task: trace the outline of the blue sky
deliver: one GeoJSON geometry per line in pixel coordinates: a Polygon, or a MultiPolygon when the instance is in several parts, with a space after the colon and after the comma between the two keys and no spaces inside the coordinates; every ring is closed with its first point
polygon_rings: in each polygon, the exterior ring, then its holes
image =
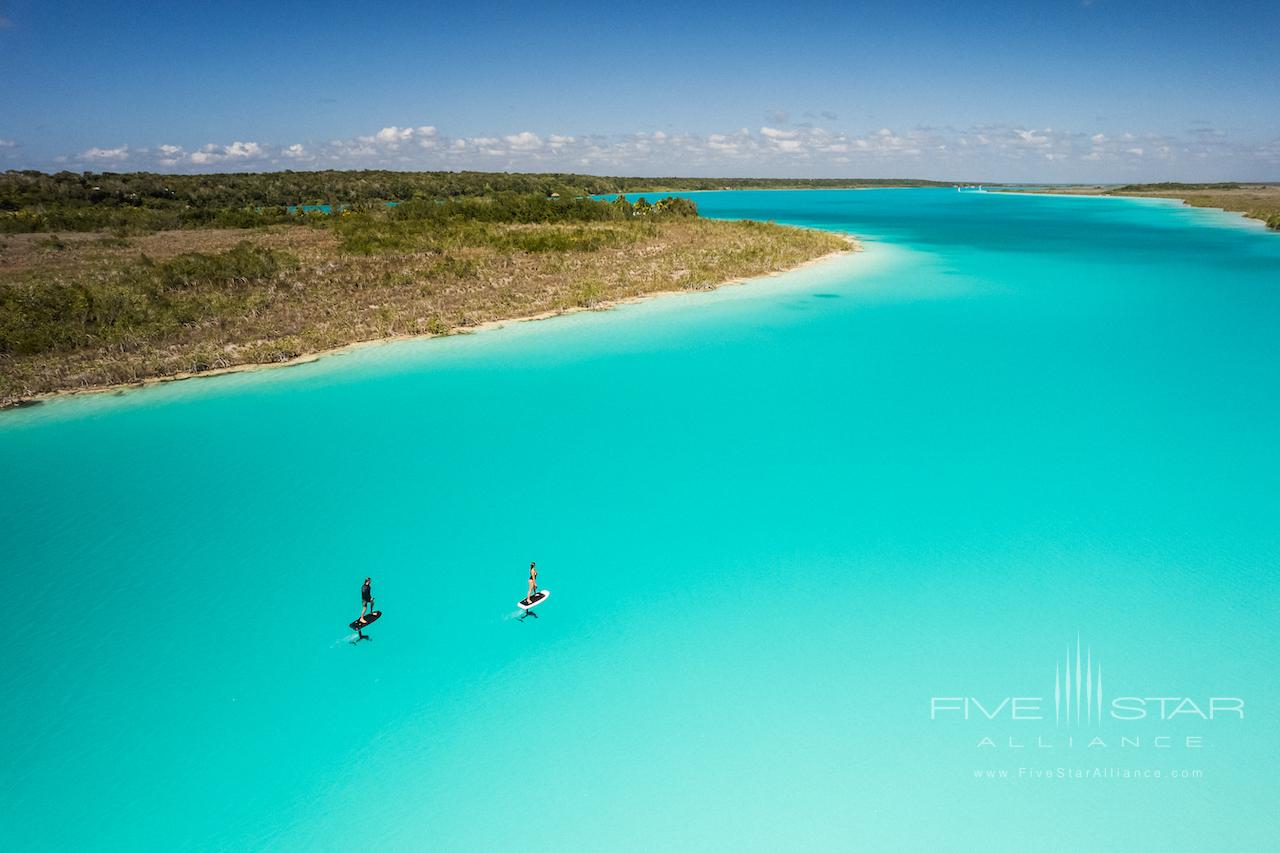
{"type": "Polygon", "coordinates": [[[1083,0],[1043,2],[715,3],[547,3],[265,2],[175,3],[0,0],[0,168],[191,171],[338,168],[565,170],[613,174],[918,177],[963,180],[1280,180],[1280,88],[1274,82],[1280,3],[1083,0]]]}

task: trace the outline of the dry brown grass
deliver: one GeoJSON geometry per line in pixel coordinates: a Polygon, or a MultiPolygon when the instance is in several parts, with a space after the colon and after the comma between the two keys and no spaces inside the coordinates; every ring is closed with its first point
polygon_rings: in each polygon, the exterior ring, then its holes
{"type": "MultiPolygon", "coordinates": [[[[409,335],[448,334],[490,321],[599,306],[660,291],[709,288],[733,279],[774,273],[831,252],[849,249],[849,243],[838,235],[761,223],[700,220],[648,222],[636,243],[590,251],[556,252],[503,252],[487,247],[365,256],[342,254],[332,231],[322,228],[280,226],[248,235],[253,244],[287,251],[300,260],[300,266],[258,286],[241,314],[205,318],[164,339],[27,356],[0,356],[0,403],[11,403],[54,391],[106,386],[243,365],[279,362],[357,342],[409,335]]],[[[220,252],[247,238],[244,230],[189,230],[120,239],[104,234],[28,234],[0,237],[0,287],[36,279],[69,282],[138,260],[143,253],[157,262],[188,252],[220,252]]],[[[605,222],[589,228],[617,228],[605,222]]]]}

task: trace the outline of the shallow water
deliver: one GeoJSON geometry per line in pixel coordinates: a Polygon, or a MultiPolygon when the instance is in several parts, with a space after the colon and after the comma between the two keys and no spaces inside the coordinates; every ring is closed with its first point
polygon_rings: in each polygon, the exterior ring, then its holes
{"type": "Polygon", "coordinates": [[[361,845],[431,850],[980,849],[1262,849],[1278,837],[1277,570],[1280,506],[1280,237],[1237,217],[1160,201],[887,190],[693,193],[705,215],[769,219],[859,234],[865,253],[746,285],[448,339],[362,348],[298,367],[168,384],[138,392],[70,399],[0,415],[0,542],[14,616],[0,666],[0,822],[13,849],[347,849],[361,845]],[[1085,674],[1100,666],[1106,697],[1242,697],[1246,717],[1055,721],[1053,692],[1080,638],[1085,674]],[[930,718],[931,697],[1042,697],[1042,720],[930,718]],[[385,614],[365,644],[347,642],[366,574],[385,614]],[[530,558],[553,595],[535,620],[515,620],[530,558]],[[1160,770],[1163,778],[1033,779],[1031,770],[1160,770]]]}

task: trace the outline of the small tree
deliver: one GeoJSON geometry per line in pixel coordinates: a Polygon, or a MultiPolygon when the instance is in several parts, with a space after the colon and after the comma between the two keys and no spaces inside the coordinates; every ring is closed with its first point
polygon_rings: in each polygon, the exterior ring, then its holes
{"type": "Polygon", "coordinates": [[[668,196],[658,201],[654,206],[654,212],[674,218],[696,217],[698,213],[696,203],[689,199],[672,196],[668,196]]]}

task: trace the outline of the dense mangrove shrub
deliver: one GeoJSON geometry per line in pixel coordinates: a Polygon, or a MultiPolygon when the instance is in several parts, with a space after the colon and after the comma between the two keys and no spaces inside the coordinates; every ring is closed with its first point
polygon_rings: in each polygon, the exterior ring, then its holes
{"type": "Polygon", "coordinates": [[[667,198],[651,204],[641,198],[634,205],[622,197],[610,202],[586,198],[554,199],[538,196],[501,193],[490,197],[410,201],[391,208],[373,208],[346,211],[332,219],[343,252],[366,255],[400,252],[440,252],[469,247],[487,247],[503,251],[548,252],[592,251],[625,245],[652,235],[640,220],[687,218],[697,216],[696,204],[687,199],[667,198]]]}
{"type": "Polygon", "coordinates": [[[165,290],[178,290],[199,287],[226,287],[264,280],[275,275],[283,269],[292,268],[297,261],[288,254],[242,242],[230,249],[216,254],[195,252],[179,255],[163,263],[153,264],[144,256],[142,273],[149,270],[157,283],[165,290]]]}
{"type": "Polygon", "coordinates": [[[254,286],[297,266],[297,259],[286,253],[242,243],[221,253],[189,253],[158,263],[144,257],[101,277],[68,283],[56,279],[21,282],[0,286],[0,355],[29,355],[105,344],[127,348],[133,341],[158,339],[184,325],[224,314],[252,297],[254,286]]]}

